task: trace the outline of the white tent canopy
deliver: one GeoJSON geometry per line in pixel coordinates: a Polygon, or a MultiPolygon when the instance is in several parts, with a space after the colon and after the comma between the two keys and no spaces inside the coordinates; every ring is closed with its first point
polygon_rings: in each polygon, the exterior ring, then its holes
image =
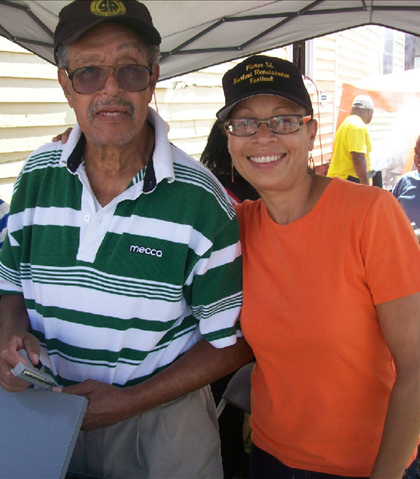
{"type": "MultiPolygon", "coordinates": [[[[144,3],[150,11],[155,25],[162,37],[161,80],[205,67],[312,38],[358,26],[372,24],[385,26],[420,36],[420,0],[282,0],[238,1],[234,0],[212,1],[145,0],[144,3]]],[[[0,34],[50,62],[54,63],[52,40],[59,12],[71,0],[0,0],[0,34]]]]}

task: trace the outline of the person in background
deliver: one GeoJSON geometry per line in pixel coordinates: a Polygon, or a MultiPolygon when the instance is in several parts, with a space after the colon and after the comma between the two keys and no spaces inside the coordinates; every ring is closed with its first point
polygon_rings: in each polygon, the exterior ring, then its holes
{"type": "Polygon", "coordinates": [[[358,183],[369,185],[369,179],[373,177],[374,173],[371,169],[369,156],[372,149],[371,139],[366,125],[370,123],[372,119],[374,110],[374,105],[372,100],[369,96],[363,95],[359,95],[353,101],[350,115],[346,118],[340,126],[336,134],[334,141],[333,154],[327,175],[329,178],[337,177],[358,183]]]}
{"type": "Polygon", "coordinates": [[[317,129],[310,98],[298,68],[288,61],[263,55],[246,58],[223,76],[225,106],[216,114],[226,130],[229,151],[236,169],[257,191],[261,198],[255,201],[245,201],[237,207],[243,252],[243,277],[244,299],[241,315],[241,326],[245,338],[253,349],[256,361],[252,376],[251,416],[252,440],[250,475],[251,479],[286,479],[293,478],[332,479],[354,478],[387,479],[416,478],[416,458],[420,426],[420,248],[411,226],[400,205],[388,191],[315,174],[308,157],[314,146],[317,129]]]}
{"type": "Polygon", "coordinates": [[[219,180],[225,188],[234,207],[246,199],[253,200],[258,199],[259,195],[256,191],[235,169],[227,147],[227,138],[219,121],[216,121],[213,125],[209,134],[207,142],[200,159],[203,164],[208,167],[219,180]]]}
{"type": "MultiPolygon", "coordinates": [[[[233,206],[238,205],[246,199],[254,200],[259,198],[258,192],[235,170],[227,145],[227,137],[220,122],[216,121],[211,128],[206,145],[199,160],[212,171],[225,188],[233,206]]],[[[221,450],[224,475],[224,479],[244,479],[249,477],[249,455],[245,450],[243,437],[244,413],[234,406],[228,403],[219,418],[219,430],[221,441],[221,450]]],[[[235,372],[217,380],[210,385],[216,404],[220,402],[228,384],[235,372]]]]}
{"type": "Polygon", "coordinates": [[[228,197],[216,179],[205,167],[169,143],[167,123],[149,106],[159,75],[158,56],[161,39],[145,6],[134,0],[107,2],[77,0],[62,8],[54,39],[59,82],[78,120],[65,146],[59,141],[41,147],[28,158],[17,180],[10,210],[8,233],[0,257],[0,386],[11,392],[23,391],[28,385],[12,375],[11,370],[20,360],[19,349],[25,349],[34,366],[40,361],[60,386],[56,392],[85,396],[89,403],[69,467],[70,473],[94,475],[111,479],[202,479],[223,477],[216,411],[209,384],[251,360],[252,353],[239,332],[238,320],[242,302],[242,261],[237,218],[228,197]]]}
{"type": "Polygon", "coordinates": [[[9,206],[4,200],[0,199],[0,249],[2,248],[7,232],[7,225],[9,213],[9,206]]]}
{"type": "Polygon", "coordinates": [[[0,199],[0,251],[3,246],[4,241],[7,234],[7,227],[9,212],[9,206],[4,200],[0,199]]]}
{"type": "Polygon", "coordinates": [[[398,200],[411,222],[416,224],[418,229],[420,226],[420,135],[416,141],[414,149],[414,163],[415,169],[403,175],[396,184],[393,190],[393,194],[398,200]]]}

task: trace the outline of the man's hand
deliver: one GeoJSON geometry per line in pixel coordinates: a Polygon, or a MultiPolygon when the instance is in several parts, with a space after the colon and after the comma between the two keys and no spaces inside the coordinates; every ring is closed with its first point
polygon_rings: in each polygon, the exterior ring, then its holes
{"type": "Polygon", "coordinates": [[[86,380],[84,382],[64,388],[54,388],[54,391],[83,396],[87,398],[89,402],[88,407],[82,425],[81,429],[87,431],[103,427],[110,426],[134,416],[136,414],[131,414],[128,404],[126,404],[124,390],[111,385],[93,380],[86,380]]]}
{"type": "Polygon", "coordinates": [[[27,363],[17,352],[22,349],[26,350],[29,358],[33,365],[38,364],[39,360],[40,347],[39,342],[33,335],[26,331],[11,331],[0,336],[0,386],[10,392],[18,392],[27,388],[29,383],[15,377],[11,371],[19,362],[27,363]]]}
{"type": "Polygon", "coordinates": [[[79,384],[63,388],[52,388],[56,391],[84,396],[88,399],[89,403],[82,426],[83,431],[109,426],[141,414],[155,407],[183,396],[210,383],[242,366],[252,359],[253,355],[252,351],[243,338],[239,338],[236,344],[225,348],[217,349],[203,339],[198,342],[180,358],[162,371],[141,383],[130,387],[120,388],[93,380],[87,380],[79,384]]]}

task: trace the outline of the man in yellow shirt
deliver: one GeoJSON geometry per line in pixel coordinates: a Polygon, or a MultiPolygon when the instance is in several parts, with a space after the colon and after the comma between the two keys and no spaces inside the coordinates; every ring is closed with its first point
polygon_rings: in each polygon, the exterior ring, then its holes
{"type": "Polygon", "coordinates": [[[333,154],[327,177],[338,177],[362,184],[369,185],[369,178],[373,176],[371,171],[369,155],[372,149],[371,139],[366,125],[372,120],[374,105],[372,100],[369,96],[363,95],[359,95],[353,100],[352,109],[350,115],[346,118],[337,131],[334,143],[333,154]]]}

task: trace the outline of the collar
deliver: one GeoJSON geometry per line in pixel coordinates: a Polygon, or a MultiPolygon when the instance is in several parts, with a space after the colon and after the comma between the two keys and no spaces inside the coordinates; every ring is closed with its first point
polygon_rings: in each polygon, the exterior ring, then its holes
{"type": "MultiPolygon", "coordinates": [[[[170,183],[174,181],[175,175],[173,165],[173,158],[171,146],[168,140],[169,125],[153,110],[149,106],[148,119],[155,131],[155,144],[146,166],[146,170],[143,185],[143,193],[151,193],[161,181],[165,179],[170,183]]],[[[76,174],[76,172],[82,162],[83,154],[86,143],[86,139],[78,124],[76,123],[67,142],[63,147],[60,164],[67,167],[72,174],[76,174]]]]}

